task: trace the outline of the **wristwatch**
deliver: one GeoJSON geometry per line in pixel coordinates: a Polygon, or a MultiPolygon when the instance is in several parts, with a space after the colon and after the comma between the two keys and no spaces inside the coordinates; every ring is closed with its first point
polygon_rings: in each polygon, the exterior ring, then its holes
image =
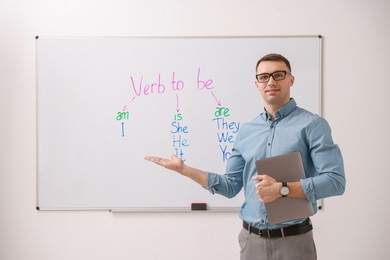
{"type": "Polygon", "coordinates": [[[287,196],[289,193],[289,189],[287,185],[287,182],[283,181],[282,184],[282,188],[281,186],[280,192],[282,196],[283,197],[287,197],[287,196]]]}

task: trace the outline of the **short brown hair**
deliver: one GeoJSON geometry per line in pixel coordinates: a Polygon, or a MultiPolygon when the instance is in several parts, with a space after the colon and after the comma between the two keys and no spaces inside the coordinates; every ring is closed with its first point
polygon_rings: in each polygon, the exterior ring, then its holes
{"type": "Polygon", "coordinates": [[[290,63],[285,57],[279,54],[275,53],[271,53],[264,56],[257,62],[256,67],[256,72],[260,63],[264,61],[280,61],[284,63],[285,63],[289,70],[289,72],[291,72],[291,68],[290,63]]]}

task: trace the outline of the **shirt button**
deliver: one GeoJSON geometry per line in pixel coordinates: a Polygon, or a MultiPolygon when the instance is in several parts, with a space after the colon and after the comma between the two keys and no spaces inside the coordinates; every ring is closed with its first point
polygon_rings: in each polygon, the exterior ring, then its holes
{"type": "Polygon", "coordinates": [[[268,143],[268,146],[272,145],[270,144],[272,143],[268,143]]]}

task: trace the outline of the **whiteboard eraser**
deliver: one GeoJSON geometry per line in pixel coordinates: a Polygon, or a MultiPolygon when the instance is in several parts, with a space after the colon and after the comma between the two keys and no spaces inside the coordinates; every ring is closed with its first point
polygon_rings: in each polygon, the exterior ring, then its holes
{"type": "Polygon", "coordinates": [[[191,206],[191,210],[194,211],[203,210],[207,210],[207,204],[205,203],[192,203],[191,206]]]}

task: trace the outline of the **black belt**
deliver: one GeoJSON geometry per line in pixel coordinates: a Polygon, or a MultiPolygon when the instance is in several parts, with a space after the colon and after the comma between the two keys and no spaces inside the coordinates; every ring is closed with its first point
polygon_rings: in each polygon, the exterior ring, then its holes
{"type": "Polygon", "coordinates": [[[250,225],[244,221],[243,223],[243,227],[251,233],[257,234],[261,237],[266,238],[278,238],[282,237],[291,236],[307,233],[313,229],[310,219],[309,218],[302,222],[302,223],[290,226],[284,228],[276,229],[269,230],[269,229],[265,230],[261,230],[250,225]]]}

